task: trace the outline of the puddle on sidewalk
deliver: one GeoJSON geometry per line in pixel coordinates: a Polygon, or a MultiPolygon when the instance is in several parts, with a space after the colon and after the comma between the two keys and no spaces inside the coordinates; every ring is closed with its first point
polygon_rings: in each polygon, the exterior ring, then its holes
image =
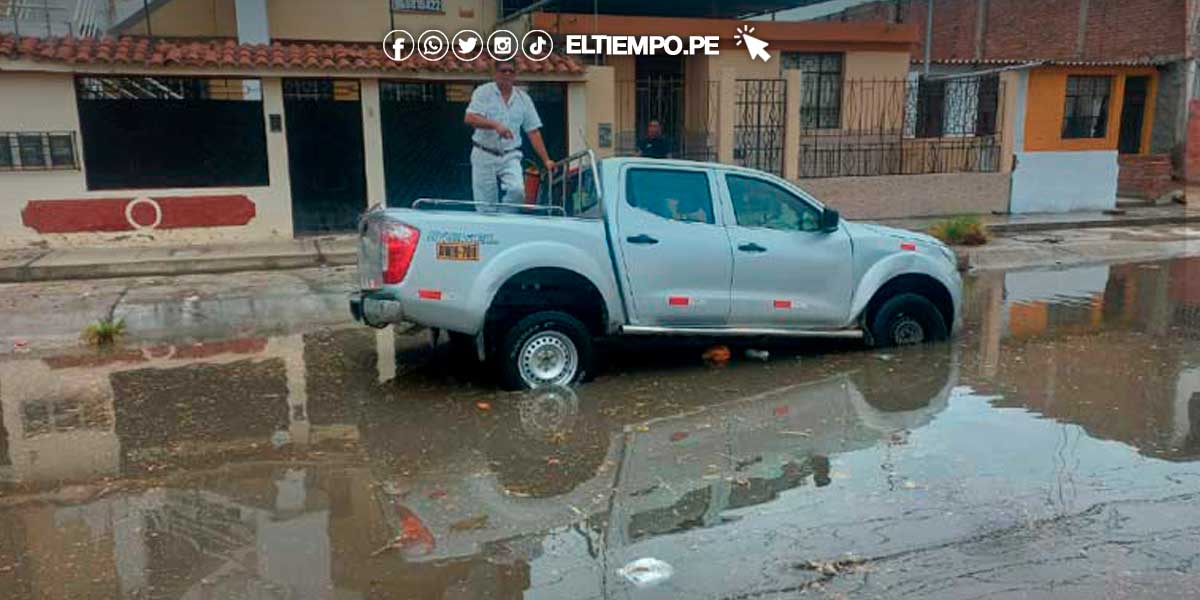
{"type": "Polygon", "coordinates": [[[808,590],[896,598],[982,594],[1089,597],[1104,593],[1185,597],[1200,584],[1194,545],[1200,521],[1200,259],[985,275],[967,282],[965,329],[954,343],[899,351],[875,352],[824,344],[773,344],[768,363],[736,358],[722,369],[703,365],[698,346],[651,343],[608,348],[609,369],[585,387],[520,394],[497,393],[487,377],[452,361],[447,348],[430,349],[428,338],[357,328],[149,346],[113,352],[11,357],[0,364],[0,586],[11,598],[581,598],[784,597],[808,590]],[[640,588],[617,571],[646,557],[669,564],[669,577],[640,588]]]}

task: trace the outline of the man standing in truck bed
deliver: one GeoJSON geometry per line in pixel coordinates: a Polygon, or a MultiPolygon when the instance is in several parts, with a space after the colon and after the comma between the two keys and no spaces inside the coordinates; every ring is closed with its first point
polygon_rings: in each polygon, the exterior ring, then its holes
{"type": "MultiPolygon", "coordinates": [[[[549,157],[540,131],[542,123],[532,100],[527,93],[514,87],[516,63],[510,60],[496,62],[494,66],[494,82],[483,84],[474,90],[465,115],[465,123],[475,129],[472,139],[473,148],[471,153],[473,197],[476,202],[494,204],[498,201],[509,204],[522,204],[525,198],[521,164],[521,129],[527,134],[535,152],[549,171],[556,164],[549,157]]],[[[495,212],[495,205],[486,209],[481,205],[479,211],[495,212]]]]}

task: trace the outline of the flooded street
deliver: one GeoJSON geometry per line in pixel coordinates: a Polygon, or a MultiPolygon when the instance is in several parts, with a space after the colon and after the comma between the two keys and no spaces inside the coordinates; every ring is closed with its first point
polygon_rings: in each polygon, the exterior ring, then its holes
{"type": "MultiPolygon", "coordinates": [[[[967,279],[965,330],[951,343],[900,351],[867,351],[847,343],[772,344],[768,362],[745,358],[742,344],[724,367],[703,364],[704,345],[654,342],[605,346],[600,376],[576,390],[500,393],[478,365],[456,362],[446,344],[431,349],[429,332],[378,331],[348,324],[342,285],[325,276],[300,276],[261,299],[249,283],[244,299],[219,299],[163,282],[129,309],[130,342],[114,351],[34,349],[0,356],[0,590],[5,598],[239,599],[472,598],[888,598],[1196,598],[1200,592],[1200,257],[1163,262],[1084,266],[1052,271],[986,272],[967,279]],[[662,561],[645,568],[628,565],[645,557],[662,561]]],[[[22,320],[0,337],[57,340],[92,318],[70,310],[70,290],[60,290],[62,312],[70,322],[61,335],[22,320]]],[[[93,293],[125,297],[131,288],[97,282],[93,293]]]]}

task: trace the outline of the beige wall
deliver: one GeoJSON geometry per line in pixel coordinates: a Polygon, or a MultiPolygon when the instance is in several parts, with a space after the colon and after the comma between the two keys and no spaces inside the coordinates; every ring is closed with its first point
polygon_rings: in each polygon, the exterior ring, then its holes
{"type": "MultiPolygon", "coordinates": [[[[205,36],[232,37],[237,35],[235,0],[173,0],[151,12],[150,21],[152,33],[157,36],[205,36]]],[[[145,19],[139,19],[126,27],[122,32],[135,35],[145,33],[145,19]]]]}
{"type": "MultiPolygon", "coordinates": [[[[603,123],[614,123],[616,117],[615,112],[616,76],[613,67],[590,67],[585,82],[586,88],[581,93],[586,97],[586,122],[579,124],[572,119],[569,125],[573,132],[568,135],[572,138],[579,135],[573,131],[582,126],[586,134],[586,144],[596,150],[598,157],[612,156],[616,143],[616,132],[614,127],[613,147],[598,148],[598,126],[603,123]]],[[[579,89],[579,84],[573,84],[568,88],[573,91],[579,89]]],[[[573,142],[572,151],[580,149],[573,142]]]]}
{"type": "Polygon", "coordinates": [[[845,79],[905,79],[909,71],[910,59],[908,53],[884,52],[849,52],[845,55],[843,67],[845,79]]]}
{"type": "Polygon", "coordinates": [[[950,173],[942,174],[804,179],[796,181],[800,187],[821,201],[839,210],[843,216],[854,219],[879,219],[989,213],[993,211],[1006,211],[1008,207],[1010,178],[1008,173],[950,173]]]}
{"type": "MultiPolygon", "coordinates": [[[[64,171],[16,171],[0,172],[0,247],[20,247],[36,242],[47,242],[53,245],[69,245],[209,242],[292,237],[291,209],[286,146],[284,134],[267,131],[270,186],[242,188],[179,188],[173,189],[88,191],[83,169],[64,171]],[[256,216],[246,226],[199,229],[154,230],[146,232],[147,237],[124,232],[43,235],[22,225],[20,213],[29,200],[36,200],[185,195],[209,195],[214,194],[244,194],[256,205],[256,216]]],[[[80,131],[72,74],[28,73],[0,73],[0,131],[80,131]]],[[[281,84],[279,78],[263,79],[264,119],[271,113],[283,113],[281,84]]],[[[82,164],[82,146],[78,150],[82,164]]]]}
{"type": "MultiPolygon", "coordinates": [[[[378,41],[391,29],[392,17],[389,13],[390,0],[267,0],[269,31],[273,39],[329,40],[346,41],[378,41]]],[[[151,13],[151,24],[154,35],[173,36],[212,36],[233,37],[237,35],[235,0],[172,0],[151,13]]],[[[408,30],[415,37],[427,29],[440,29],[450,35],[462,29],[470,29],[486,34],[492,30],[497,14],[497,0],[443,0],[444,13],[395,12],[395,28],[408,30]]],[[[125,33],[144,33],[144,22],[138,21],[125,29],[125,33]]]]}
{"type": "Polygon", "coordinates": [[[771,61],[752,60],[747,52],[740,48],[724,48],[719,55],[706,57],[708,65],[708,78],[712,80],[719,80],[722,68],[735,68],[738,79],[758,79],[777,78],[781,77],[781,68],[778,56],[773,53],[771,61]]]}

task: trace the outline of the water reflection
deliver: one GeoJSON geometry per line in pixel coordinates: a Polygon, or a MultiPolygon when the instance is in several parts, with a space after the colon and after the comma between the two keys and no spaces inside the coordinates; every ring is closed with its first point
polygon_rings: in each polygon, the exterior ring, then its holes
{"type": "Polygon", "coordinates": [[[1186,478],[1177,469],[1200,457],[1200,358],[1194,341],[1200,331],[1200,261],[987,275],[970,281],[965,333],[958,343],[903,352],[810,354],[783,348],[767,364],[743,362],[718,371],[697,365],[612,373],[580,389],[501,395],[418,337],[357,329],[0,361],[0,587],[14,598],[118,597],[122,598],[593,597],[633,593],[614,571],[633,557],[659,556],[677,565],[676,581],[639,595],[677,597],[739,592],[769,584],[802,585],[809,574],[782,565],[810,551],[826,557],[877,546],[879,554],[978,532],[979,528],[1106,500],[1186,478]],[[1122,447],[1162,461],[1135,462],[1122,447]]]}
{"type": "Polygon", "coordinates": [[[996,405],[1026,407],[1053,419],[1082,425],[1091,436],[1126,442],[1155,457],[1186,461],[1200,457],[1200,382],[1200,354],[1195,343],[1200,332],[1200,259],[1192,258],[1163,263],[1114,265],[1051,271],[989,274],[974,281],[969,322],[978,335],[977,370],[987,387],[1003,395],[996,405]]]}

